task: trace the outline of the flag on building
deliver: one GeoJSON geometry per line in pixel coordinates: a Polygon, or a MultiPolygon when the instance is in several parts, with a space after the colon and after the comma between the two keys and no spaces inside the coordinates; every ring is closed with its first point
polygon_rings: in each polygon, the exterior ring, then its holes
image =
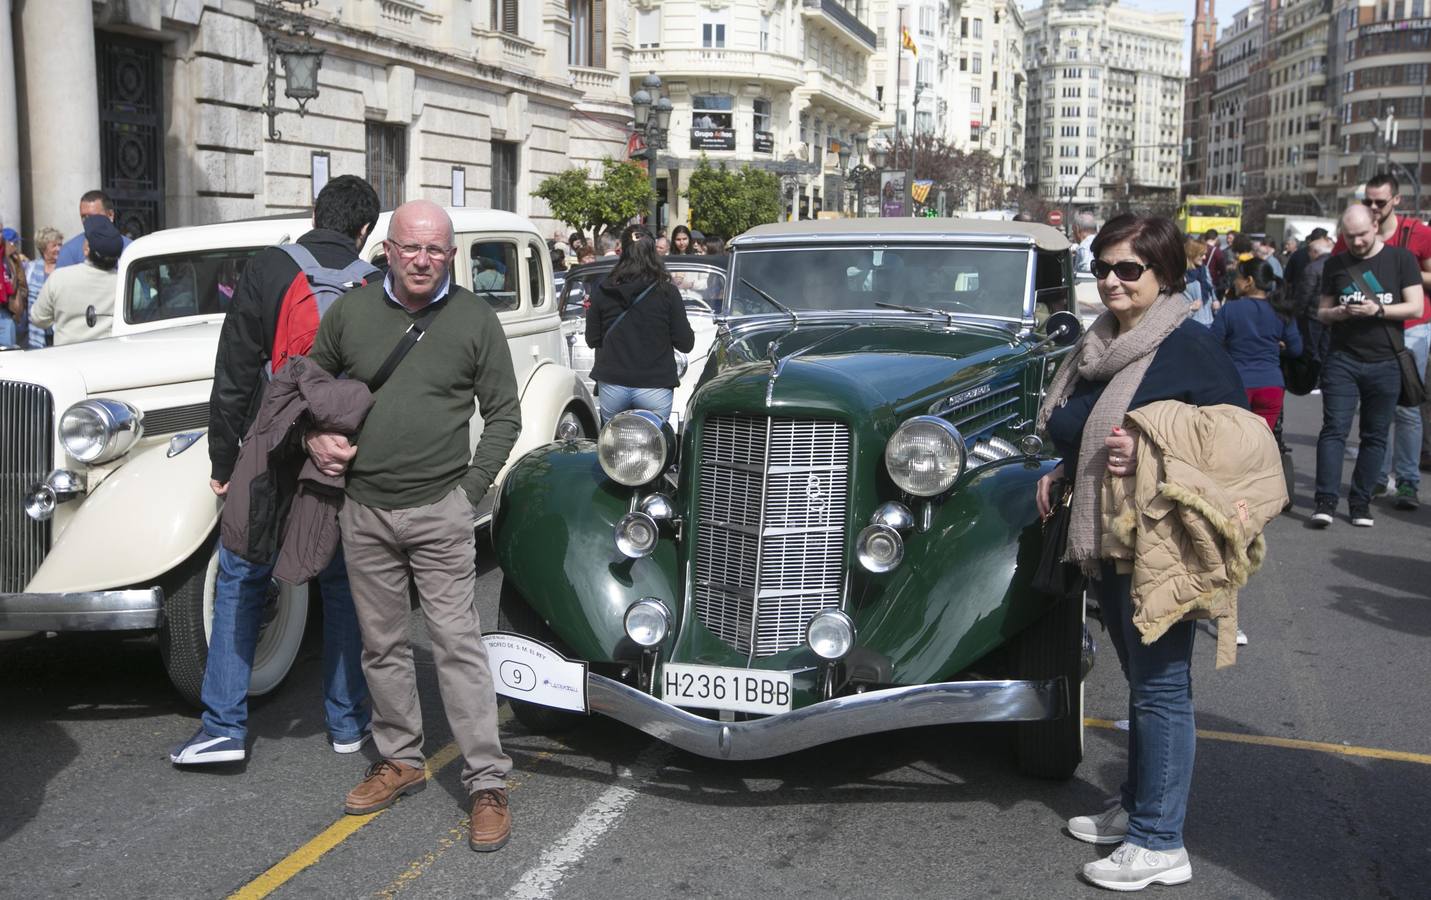
{"type": "Polygon", "coordinates": [[[917,47],[910,33],[906,27],[901,26],[902,37],[901,42],[903,49],[909,50],[913,55],[917,56],[917,47]]]}

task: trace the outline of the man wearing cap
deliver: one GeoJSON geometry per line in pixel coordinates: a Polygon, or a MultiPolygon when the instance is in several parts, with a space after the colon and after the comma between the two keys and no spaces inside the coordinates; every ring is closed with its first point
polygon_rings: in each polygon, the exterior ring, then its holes
{"type": "MultiPolygon", "coordinates": [[[[92,216],[102,216],[113,222],[115,218],[115,209],[111,198],[104,190],[94,189],[82,195],[79,206],[79,213],[82,220],[92,216]]],[[[84,248],[85,234],[81,232],[64,243],[61,248],[56,264],[56,268],[84,263],[86,259],[84,248]]],[[[127,236],[122,238],[122,246],[127,247],[132,241],[127,236]]]]}
{"type": "Polygon", "coordinates": [[[111,334],[117,278],[117,263],[124,246],[123,239],[111,220],[101,214],[85,217],[82,238],[88,244],[88,257],[83,264],[56,270],[46,281],[30,313],[32,327],[44,328],[53,325],[56,345],[82,342],[107,337],[111,334]]]}

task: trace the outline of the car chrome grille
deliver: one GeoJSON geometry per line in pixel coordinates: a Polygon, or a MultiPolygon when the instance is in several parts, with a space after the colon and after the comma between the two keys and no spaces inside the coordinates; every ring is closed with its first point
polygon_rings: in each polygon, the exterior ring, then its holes
{"type": "Polygon", "coordinates": [[[741,652],[767,657],[803,642],[807,620],[821,610],[841,605],[851,445],[849,428],[835,421],[721,416],[704,422],[698,460],[699,488],[694,600],[696,615],[715,635],[741,652]]]}
{"type": "Polygon", "coordinates": [[[943,410],[939,414],[960,430],[961,434],[966,438],[1019,418],[1022,385],[1018,382],[1011,382],[994,388],[988,394],[971,401],[943,410]]]}
{"type": "Polygon", "coordinates": [[[200,403],[145,411],[143,422],[145,435],[156,435],[169,433],[207,429],[209,424],[209,403],[200,403]]]}
{"type": "Polygon", "coordinates": [[[22,592],[42,562],[49,546],[50,522],[35,522],[24,512],[24,498],[29,489],[46,479],[53,467],[53,398],[46,389],[32,384],[0,380],[0,593],[22,592]]]}

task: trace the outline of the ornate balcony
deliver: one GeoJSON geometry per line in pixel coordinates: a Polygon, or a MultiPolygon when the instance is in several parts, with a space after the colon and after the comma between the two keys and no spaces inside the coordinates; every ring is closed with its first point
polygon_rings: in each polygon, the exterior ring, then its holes
{"type": "Polygon", "coordinates": [[[730,77],[748,81],[762,81],[788,88],[799,86],[806,81],[803,63],[797,58],[769,52],[699,47],[642,49],[631,52],[630,64],[633,80],[639,72],[656,71],[664,78],[730,77]]]}

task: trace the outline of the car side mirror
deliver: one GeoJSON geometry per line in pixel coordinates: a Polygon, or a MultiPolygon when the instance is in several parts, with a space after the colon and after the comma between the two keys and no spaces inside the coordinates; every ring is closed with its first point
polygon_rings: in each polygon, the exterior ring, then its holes
{"type": "Polygon", "coordinates": [[[1043,337],[1037,344],[1035,349],[1039,349],[1049,344],[1064,347],[1069,346],[1076,342],[1083,332],[1082,323],[1076,315],[1067,311],[1059,311],[1051,314],[1044,322],[1043,337]]]}

